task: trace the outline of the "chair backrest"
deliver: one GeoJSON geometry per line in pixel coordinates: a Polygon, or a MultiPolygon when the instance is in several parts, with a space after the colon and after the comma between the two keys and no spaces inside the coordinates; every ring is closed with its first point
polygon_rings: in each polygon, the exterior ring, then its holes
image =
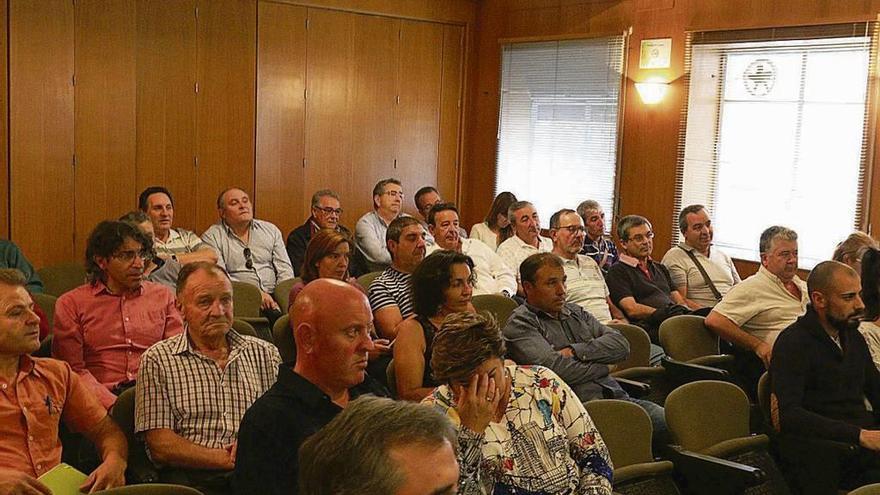
{"type": "Polygon", "coordinates": [[[731,383],[719,381],[695,381],[678,387],[669,394],[664,405],[667,424],[674,442],[691,451],[700,452],[721,442],[750,436],[749,425],[750,407],[748,398],[740,388],[731,383]]]}
{"type": "Polygon", "coordinates": [[[769,372],[764,372],[758,381],[757,392],[758,403],[766,426],[779,432],[778,412],[776,400],[772,393],[769,372]]]}
{"type": "Polygon", "coordinates": [[[262,300],[262,296],[259,288],[249,283],[233,281],[234,316],[239,317],[261,317],[260,311],[262,300]]]}
{"type": "Polygon", "coordinates": [[[32,293],[31,295],[35,303],[42,309],[46,316],[48,321],[47,322],[50,329],[53,328],[54,322],[55,304],[57,301],[57,297],[49,294],[39,293],[32,293]]]}
{"type": "Polygon", "coordinates": [[[258,337],[255,328],[249,323],[245,321],[238,319],[234,319],[232,324],[232,328],[239,334],[253,337],[258,337]]]}
{"type": "Polygon", "coordinates": [[[384,272],[380,271],[373,271],[375,272],[370,272],[363,275],[357,278],[359,285],[363,288],[365,292],[368,292],[370,286],[374,279],[384,272]]]}
{"type": "Polygon", "coordinates": [[[501,328],[505,326],[512,312],[518,307],[518,303],[514,300],[505,296],[497,294],[485,294],[472,297],[472,303],[478,312],[487,311],[493,314],[501,328]]]}
{"type": "Polygon", "coordinates": [[[301,277],[296,277],[296,278],[285,280],[276,285],[273,297],[279,306],[283,314],[287,314],[290,293],[294,285],[301,281],[301,277]]]}
{"type": "Polygon", "coordinates": [[[394,365],[394,359],[392,358],[389,362],[386,369],[386,373],[387,387],[391,393],[393,397],[397,398],[396,375],[394,365]]]}
{"type": "Polygon", "coordinates": [[[194,488],[181,485],[165,484],[158,484],[149,483],[145,484],[139,484],[126,486],[95,492],[96,494],[107,495],[203,495],[202,492],[194,488]]]}
{"type": "Polygon", "coordinates": [[[43,283],[44,292],[57,297],[77,287],[86,283],[86,272],[84,266],[79,263],[63,263],[49,266],[38,269],[37,273],[43,283]]]}
{"type": "Polygon", "coordinates": [[[626,369],[634,367],[643,367],[650,366],[651,343],[648,334],[641,328],[635,325],[623,323],[614,323],[607,325],[620,332],[628,341],[630,348],[630,352],[627,359],[617,364],[616,371],[620,371],[626,369]]]}
{"type": "Polygon", "coordinates": [[[286,314],[277,319],[273,327],[273,340],[278,349],[283,361],[286,362],[295,360],[296,350],[294,338],[292,330],[290,326],[290,316],[286,314]]]}
{"type": "Polygon", "coordinates": [[[872,484],[863,486],[856,489],[850,492],[849,491],[849,495],[880,495],[880,483],[876,484],[872,484]]]}
{"type": "Polygon", "coordinates": [[[647,412],[635,403],[621,400],[610,399],[606,400],[595,400],[585,403],[586,410],[596,426],[609,451],[615,470],[631,465],[650,462],[654,461],[651,447],[652,431],[652,424],[647,412]]]}
{"type": "Polygon", "coordinates": [[[686,362],[700,357],[720,354],[719,337],[705,326],[705,317],[693,315],[680,315],[669,318],[662,323],[659,329],[659,337],[661,345],[669,357],[679,361],[686,362]]]}

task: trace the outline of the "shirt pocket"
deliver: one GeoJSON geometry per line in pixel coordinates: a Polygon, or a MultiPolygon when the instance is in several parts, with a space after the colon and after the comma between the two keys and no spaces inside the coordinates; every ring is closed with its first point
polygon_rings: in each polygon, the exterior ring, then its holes
{"type": "Polygon", "coordinates": [[[164,310],[154,309],[133,312],[127,316],[128,321],[125,321],[125,315],[123,318],[126,329],[127,338],[131,340],[134,345],[145,349],[163,339],[166,321],[166,313],[164,310]]]}

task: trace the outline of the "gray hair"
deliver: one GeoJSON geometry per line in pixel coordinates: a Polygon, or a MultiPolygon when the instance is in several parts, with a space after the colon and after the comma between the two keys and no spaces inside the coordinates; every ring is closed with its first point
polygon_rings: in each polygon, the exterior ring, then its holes
{"type": "Polygon", "coordinates": [[[702,204],[694,204],[684,207],[679,214],[678,219],[678,225],[681,233],[684,234],[687,230],[688,224],[687,219],[687,215],[692,214],[696,214],[706,209],[702,204]]]}
{"type": "Polygon", "coordinates": [[[325,427],[307,439],[299,450],[299,492],[310,495],[352,495],[356,494],[379,495],[394,493],[406,482],[405,476],[389,454],[396,447],[410,445],[441,448],[447,442],[454,450],[457,445],[456,431],[448,419],[434,407],[410,402],[366,396],[353,401],[325,427]]]}
{"type": "Polygon", "coordinates": [[[592,211],[597,211],[602,210],[601,205],[597,201],[593,200],[585,200],[578,205],[576,209],[577,214],[582,217],[586,222],[586,216],[587,212],[592,211]]]}
{"type": "Polygon", "coordinates": [[[119,221],[125,222],[137,225],[150,221],[150,219],[144,211],[140,210],[132,210],[119,218],[119,221]]]}
{"type": "Polygon", "coordinates": [[[337,194],[333,191],[329,189],[323,189],[318,191],[317,191],[312,195],[311,202],[311,208],[314,208],[318,206],[321,198],[324,197],[331,197],[339,201],[340,200],[337,194]]]}
{"type": "Polygon", "coordinates": [[[791,241],[797,241],[798,237],[797,233],[793,230],[783,226],[771,226],[763,231],[760,237],[759,246],[759,251],[761,255],[769,252],[772,241],[777,239],[791,241]]]}
{"type": "Polygon", "coordinates": [[[627,215],[620,219],[617,226],[617,231],[619,239],[624,242],[629,240],[629,230],[642,225],[648,225],[651,229],[651,224],[646,217],[638,215],[627,215]]]}
{"type": "Polygon", "coordinates": [[[528,207],[535,207],[532,203],[528,201],[516,201],[509,206],[507,212],[508,220],[511,225],[516,225],[516,219],[515,212],[523,208],[528,207]]]}
{"type": "Polygon", "coordinates": [[[401,181],[397,179],[393,178],[389,178],[378,181],[374,187],[373,192],[373,197],[382,195],[385,191],[385,186],[389,184],[393,184],[403,187],[401,181]]]}

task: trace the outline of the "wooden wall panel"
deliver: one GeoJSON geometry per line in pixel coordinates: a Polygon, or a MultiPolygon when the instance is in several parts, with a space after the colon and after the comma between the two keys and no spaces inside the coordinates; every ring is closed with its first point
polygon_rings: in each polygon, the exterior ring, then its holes
{"type": "Polygon", "coordinates": [[[255,189],[254,196],[259,199],[260,217],[276,224],[285,234],[300,224],[309,214],[309,206],[304,198],[303,183],[304,134],[305,130],[306,29],[307,8],[267,2],[260,2],[258,7],[256,139],[255,189]]]}
{"type": "MultiPolygon", "coordinates": [[[[197,178],[197,227],[200,232],[217,221],[216,197],[222,189],[235,186],[242,188],[253,197],[254,191],[255,67],[256,49],[256,2],[244,0],[200,0],[198,20],[198,73],[199,91],[197,95],[196,146],[198,159],[197,178]]],[[[256,213],[260,205],[254,197],[256,213]]]]}
{"type": "Polygon", "coordinates": [[[195,0],[137,0],[137,99],[136,132],[137,146],[136,189],[138,193],[150,185],[164,185],[171,191],[175,202],[175,225],[191,229],[196,228],[196,213],[195,128],[196,37],[195,0]]]}
{"type": "Polygon", "coordinates": [[[75,148],[77,159],[75,174],[75,254],[84,253],[88,234],[97,223],[108,218],[114,219],[135,207],[137,194],[136,189],[136,4],[135,0],[122,0],[110,3],[97,0],[77,0],[75,7],[75,64],[76,82],[74,90],[75,112],[75,148]]]}
{"type": "MultiPolygon", "coordinates": [[[[401,21],[400,56],[398,75],[400,90],[400,102],[398,106],[398,151],[396,176],[403,182],[405,191],[411,196],[422,186],[436,184],[440,128],[440,108],[443,42],[443,27],[437,24],[409,21],[401,21]]],[[[408,200],[405,205],[411,209],[415,206],[408,200]]]]}
{"type": "MultiPolygon", "coordinates": [[[[0,237],[9,239],[9,208],[10,204],[9,171],[9,158],[8,153],[9,149],[8,118],[0,118],[0,199],[0,237]]],[[[5,22],[0,22],[0,53],[8,54],[8,21],[8,2],[0,2],[0,18],[5,22]]],[[[8,84],[0,93],[0,115],[8,117],[9,101],[8,84]]],[[[8,57],[0,57],[0,81],[8,81],[8,57]]]]}
{"type": "Polygon", "coordinates": [[[379,15],[429,21],[463,24],[473,22],[481,0],[272,0],[278,2],[313,7],[345,11],[364,14],[379,15]]]}
{"type": "Polygon", "coordinates": [[[458,202],[458,188],[460,153],[459,147],[461,135],[461,110],[464,62],[464,28],[457,26],[445,25],[443,29],[443,42],[440,109],[440,127],[437,172],[437,187],[441,194],[446,200],[458,202]]]}
{"type": "Polygon", "coordinates": [[[67,0],[10,0],[9,5],[9,85],[10,99],[9,112],[11,196],[11,238],[21,246],[31,262],[37,266],[78,258],[74,252],[73,166],[74,136],[73,132],[74,14],[73,3],[67,0]]]}

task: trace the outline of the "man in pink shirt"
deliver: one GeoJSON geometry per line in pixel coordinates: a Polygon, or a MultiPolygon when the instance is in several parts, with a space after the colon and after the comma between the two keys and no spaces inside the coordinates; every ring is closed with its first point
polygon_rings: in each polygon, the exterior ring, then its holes
{"type": "Polygon", "coordinates": [[[183,331],[182,319],[174,304],[175,298],[170,289],[160,284],[144,281],[144,262],[152,256],[152,241],[135,226],[123,222],[103,221],[90,234],[86,251],[86,268],[90,282],[60,296],[56,304],[52,356],[67,362],[108,410],[115,402],[119,392],[133,385],[138,372],[141,354],[153,344],[183,331]]]}

